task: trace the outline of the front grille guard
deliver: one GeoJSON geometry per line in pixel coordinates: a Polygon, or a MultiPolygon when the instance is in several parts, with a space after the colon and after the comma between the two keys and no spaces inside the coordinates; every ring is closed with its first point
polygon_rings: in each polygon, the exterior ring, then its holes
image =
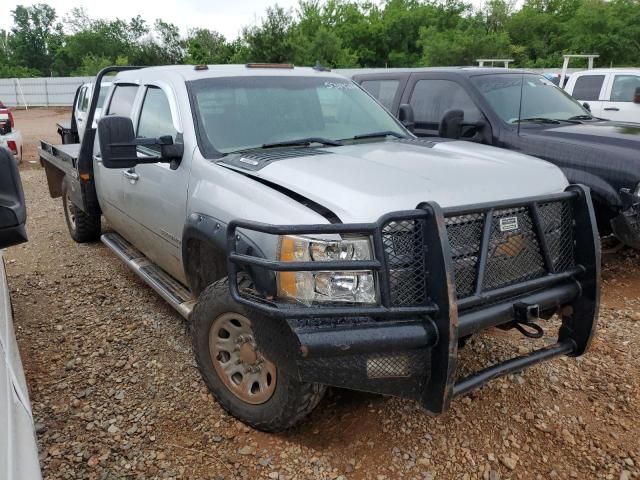
{"type": "Polygon", "coordinates": [[[227,232],[230,296],[237,302],[268,316],[284,318],[375,317],[386,321],[391,318],[422,319],[425,327],[431,332],[431,372],[420,403],[428,410],[437,414],[445,411],[453,397],[466,393],[491,379],[559,355],[581,355],[589,347],[596,325],[600,293],[600,248],[594,213],[588,188],[580,185],[571,185],[563,193],[472,206],[443,209],[435,202],[421,203],[416,210],[396,212],[384,215],[377,222],[358,224],[274,225],[242,220],[230,221],[227,232]],[[540,248],[548,274],[540,277],[488,291],[482,288],[488,253],[488,232],[483,232],[482,246],[472,295],[457,300],[452,257],[447,232],[446,218],[484,211],[490,216],[494,210],[524,207],[531,208],[534,226],[541,240],[540,248]],[[479,331],[482,325],[492,325],[482,316],[484,309],[498,312],[508,299],[554,289],[572,289],[576,293],[565,297],[561,326],[556,344],[490,367],[456,383],[455,375],[459,337],[465,332],[479,331]],[[285,271],[353,271],[371,270],[377,273],[380,304],[374,306],[352,305],[318,305],[304,306],[264,299],[240,291],[238,280],[240,272],[252,268],[265,269],[272,272],[285,271]],[[366,261],[282,262],[239,253],[238,244],[242,238],[237,229],[273,235],[357,234],[371,236],[375,259],[366,261]],[[417,221],[421,225],[424,244],[424,267],[428,275],[428,292],[421,305],[397,306],[394,301],[384,241],[384,229],[390,222],[417,221]],[[543,226],[539,214],[539,205],[561,200],[572,201],[574,224],[574,266],[560,273],[554,264],[551,249],[542,233],[543,226]]]}
{"type": "MultiPolygon", "coordinates": [[[[583,239],[576,243],[575,265],[559,271],[553,260],[552,251],[554,246],[545,241],[543,221],[539,213],[540,205],[554,202],[573,200],[576,218],[587,207],[588,191],[582,186],[571,186],[564,193],[470,206],[443,209],[435,202],[421,203],[416,210],[394,212],[382,216],[377,222],[354,224],[275,225],[243,220],[235,220],[229,223],[227,234],[228,252],[228,269],[232,299],[269,315],[287,318],[301,318],[342,316],[411,317],[426,315],[435,317],[451,309],[452,304],[462,310],[529,291],[545,288],[584,273],[586,266],[578,260],[583,239]],[[358,305],[314,304],[308,306],[258,297],[241,292],[236,280],[243,266],[261,268],[272,272],[317,271],[373,271],[377,277],[380,305],[358,305]],[[533,211],[533,225],[540,240],[540,248],[547,275],[499,288],[487,289],[484,285],[489,252],[491,218],[495,211],[523,207],[533,211]],[[271,260],[238,252],[238,242],[241,238],[238,229],[273,235],[355,234],[372,238],[374,259],[365,261],[290,262],[271,260]],[[419,299],[416,305],[403,305],[396,301],[391,284],[391,267],[388,260],[388,249],[385,245],[388,240],[387,226],[413,220],[422,227],[424,271],[429,273],[428,294],[419,299]],[[485,217],[475,277],[470,283],[473,293],[456,299],[455,276],[447,230],[447,219],[478,213],[480,210],[485,217]]],[[[589,229],[594,227],[588,222],[589,229]]]]}

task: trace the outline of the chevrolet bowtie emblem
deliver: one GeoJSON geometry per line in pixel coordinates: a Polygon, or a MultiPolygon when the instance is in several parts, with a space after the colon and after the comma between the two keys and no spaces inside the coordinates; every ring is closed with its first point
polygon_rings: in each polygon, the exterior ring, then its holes
{"type": "Polygon", "coordinates": [[[507,257],[511,258],[516,257],[526,248],[527,244],[526,238],[521,234],[518,235],[510,236],[507,240],[500,244],[496,247],[494,256],[507,257]]]}

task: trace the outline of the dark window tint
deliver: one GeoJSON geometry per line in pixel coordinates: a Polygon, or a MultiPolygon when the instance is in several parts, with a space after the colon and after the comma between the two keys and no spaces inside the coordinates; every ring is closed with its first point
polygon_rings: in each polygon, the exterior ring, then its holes
{"type": "Polygon", "coordinates": [[[380,103],[388,109],[391,110],[393,103],[399,84],[399,80],[368,80],[362,82],[361,86],[377,99],[380,103]]]}
{"type": "Polygon", "coordinates": [[[134,100],[138,90],[138,85],[117,85],[116,87],[109,106],[108,115],[113,115],[130,117],[134,100]]]}
{"type": "Polygon", "coordinates": [[[584,75],[577,78],[572,94],[574,98],[579,100],[590,101],[598,100],[605,76],[603,75],[584,75]]]}
{"type": "Polygon", "coordinates": [[[637,88],[640,88],[640,76],[634,75],[615,75],[610,100],[617,102],[632,102],[637,88]]]}
{"type": "Polygon", "coordinates": [[[172,116],[169,103],[165,94],[161,89],[153,87],[149,87],[146,92],[139,120],[137,133],[138,137],[153,138],[158,138],[162,136],[171,135],[175,141],[176,131],[173,125],[172,116]]]}
{"type": "Polygon", "coordinates": [[[447,110],[456,109],[464,111],[465,122],[476,122],[482,119],[482,115],[464,89],[455,82],[447,80],[420,80],[416,84],[409,102],[413,108],[417,128],[437,130],[444,114],[447,110]]]}

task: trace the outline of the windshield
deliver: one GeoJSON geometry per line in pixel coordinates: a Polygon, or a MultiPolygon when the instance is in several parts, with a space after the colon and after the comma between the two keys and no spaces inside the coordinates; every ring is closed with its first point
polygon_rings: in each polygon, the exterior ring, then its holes
{"type": "Polygon", "coordinates": [[[291,77],[282,76],[276,77],[256,76],[252,77],[213,78],[194,81],[189,84],[190,96],[198,127],[201,149],[207,157],[215,156],[216,152],[227,153],[301,139],[323,139],[327,141],[338,141],[378,132],[405,137],[406,132],[397,121],[366,93],[349,80],[337,78],[291,77]]]}
{"type": "Polygon", "coordinates": [[[571,120],[577,117],[591,117],[590,113],[575,100],[548,80],[539,75],[531,74],[520,75],[516,74],[497,74],[495,75],[481,75],[470,77],[473,83],[501,119],[508,123],[517,123],[519,119],[538,119],[571,120]],[[521,90],[522,92],[522,112],[519,116],[521,90]]]}

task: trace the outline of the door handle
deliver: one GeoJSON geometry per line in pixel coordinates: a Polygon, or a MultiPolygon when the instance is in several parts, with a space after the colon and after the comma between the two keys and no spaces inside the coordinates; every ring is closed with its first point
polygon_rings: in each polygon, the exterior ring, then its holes
{"type": "Polygon", "coordinates": [[[603,109],[606,111],[619,111],[619,108],[615,107],[608,107],[603,109]]]}
{"type": "Polygon", "coordinates": [[[124,170],[123,172],[123,176],[129,180],[132,184],[136,183],[139,179],[139,176],[134,170],[130,169],[128,170],[124,170]]]}

